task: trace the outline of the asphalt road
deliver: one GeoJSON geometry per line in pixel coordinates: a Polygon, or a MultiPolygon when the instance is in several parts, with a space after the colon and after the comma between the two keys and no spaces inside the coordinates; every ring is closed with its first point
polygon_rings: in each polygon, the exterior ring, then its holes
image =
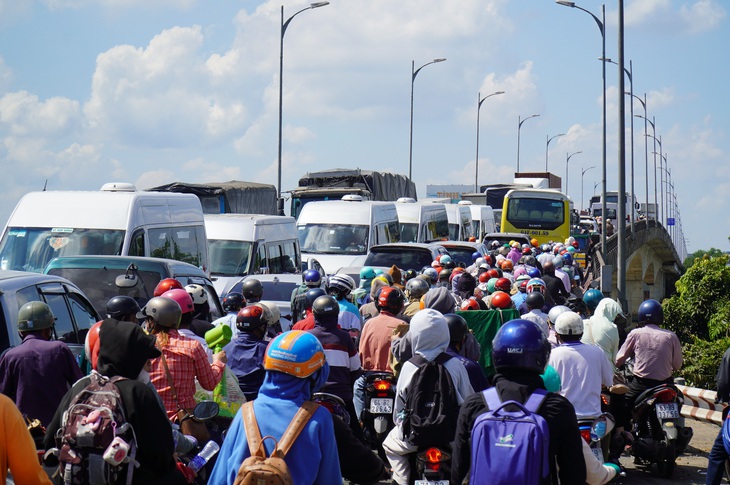
{"type": "Polygon", "coordinates": [[[655,469],[646,469],[634,465],[632,457],[625,455],[621,458],[621,462],[627,470],[627,476],[618,478],[611,482],[619,484],[680,485],[704,485],[708,454],[720,428],[716,425],[687,419],[686,425],[693,428],[694,435],[685,453],[677,458],[677,466],[671,479],[665,479],[657,477],[655,469]]]}

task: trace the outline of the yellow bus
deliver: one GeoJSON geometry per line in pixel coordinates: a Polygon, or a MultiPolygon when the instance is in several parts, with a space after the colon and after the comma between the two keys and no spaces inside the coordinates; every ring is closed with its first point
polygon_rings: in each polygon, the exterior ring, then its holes
{"type": "Polygon", "coordinates": [[[550,242],[563,242],[570,236],[571,218],[571,200],[567,195],[555,190],[543,189],[512,189],[504,197],[501,226],[501,232],[521,233],[538,240],[540,244],[550,242]]]}

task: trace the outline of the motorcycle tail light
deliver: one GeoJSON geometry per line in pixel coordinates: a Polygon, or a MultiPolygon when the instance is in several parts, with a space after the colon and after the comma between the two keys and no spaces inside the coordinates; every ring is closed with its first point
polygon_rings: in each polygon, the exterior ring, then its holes
{"type": "Polygon", "coordinates": [[[580,434],[582,438],[586,441],[586,443],[590,444],[592,440],[591,439],[591,431],[590,427],[583,426],[581,427],[580,428],[580,434]]]}
{"type": "Polygon", "coordinates": [[[391,386],[390,382],[386,380],[377,380],[373,382],[373,387],[374,387],[376,391],[386,391],[390,390],[391,386]]]}
{"type": "Polygon", "coordinates": [[[677,396],[676,391],[670,388],[668,388],[658,392],[655,396],[655,401],[661,403],[670,403],[675,401],[677,396]]]}

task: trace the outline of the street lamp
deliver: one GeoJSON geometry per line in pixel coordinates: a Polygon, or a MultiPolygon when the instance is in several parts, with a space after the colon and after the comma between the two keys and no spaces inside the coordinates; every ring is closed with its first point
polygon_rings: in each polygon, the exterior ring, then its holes
{"type": "Polygon", "coordinates": [[[486,96],[482,98],[480,91],[478,94],[477,120],[476,129],[476,147],[475,170],[475,182],[474,191],[475,193],[479,191],[478,180],[478,176],[479,160],[478,156],[479,152],[479,133],[480,113],[480,109],[483,102],[488,98],[492,96],[504,94],[504,91],[497,91],[486,96]]]}
{"type": "Polygon", "coordinates": [[[300,10],[284,21],[284,5],[281,6],[280,43],[279,97],[278,132],[278,167],[277,190],[277,206],[279,215],[284,215],[284,202],[281,196],[282,162],[282,132],[283,90],[283,45],[285,32],[291,21],[295,16],[307,10],[322,7],[330,4],[327,0],[323,2],[316,2],[305,8],[300,10]]]}
{"type": "Polygon", "coordinates": [[[660,195],[661,219],[663,225],[667,224],[666,223],[665,218],[665,198],[664,185],[665,181],[664,174],[666,170],[667,164],[667,156],[666,152],[663,152],[661,141],[661,134],[658,141],[660,146],[660,153],[654,153],[659,155],[659,167],[660,187],[659,191],[660,195]],[[662,161],[664,161],[664,166],[662,166],[662,161]]]}
{"type": "Polygon", "coordinates": [[[583,207],[584,200],[584,196],[583,192],[584,182],[583,183],[584,178],[584,174],[588,171],[596,167],[592,166],[587,168],[582,169],[581,176],[581,212],[583,212],[584,206],[583,207]]]}
{"type": "Polygon", "coordinates": [[[432,64],[442,62],[447,60],[444,58],[438,58],[429,62],[414,70],[415,66],[415,61],[412,61],[411,91],[410,102],[410,125],[409,148],[409,180],[413,181],[412,180],[412,159],[413,125],[413,117],[414,83],[415,79],[420,70],[427,66],[432,64]]]}
{"type": "MultiPolygon", "coordinates": [[[[634,168],[634,146],[633,103],[634,96],[633,93],[633,85],[632,62],[630,59],[629,64],[629,69],[623,68],[624,72],[628,78],[630,83],[630,89],[627,93],[630,97],[630,113],[631,153],[630,178],[631,192],[631,217],[630,224],[632,237],[633,237],[636,212],[635,203],[634,168]]],[[[620,65],[609,58],[607,59],[598,59],[618,66],[620,65]]]]}
{"type": "Polygon", "coordinates": [[[545,163],[545,171],[548,172],[548,147],[550,142],[555,138],[566,135],[563,133],[561,133],[549,138],[547,137],[550,135],[546,135],[546,142],[545,163]]]}
{"type": "Polygon", "coordinates": [[[521,172],[519,166],[520,164],[520,132],[522,124],[526,121],[532,118],[539,117],[539,114],[534,114],[524,119],[521,119],[521,115],[518,116],[518,122],[517,157],[517,173],[521,172]]]}
{"type": "Polygon", "coordinates": [[[662,221],[664,216],[663,203],[663,188],[661,185],[663,182],[663,174],[661,173],[662,163],[662,155],[663,151],[662,140],[661,134],[658,138],[653,135],[646,135],[653,138],[655,142],[655,149],[653,153],[655,156],[655,168],[654,166],[655,174],[655,204],[656,202],[656,172],[657,168],[656,161],[656,155],[659,155],[659,174],[660,179],[658,188],[660,196],[659,203],[656,208],[657,214],[658,215],[657,220],[662,221]],[[656,152],[656,143],[660,144],[659,145],[659,152],[656,152]]]}
{"type": "MultiPolygon", "coordinates": [[[[602,64],[602,157],[602,213],[605,214],[606,210],[606,148],[606,73],[605,61],[602,64]]],[[[605,4],[602,5],[602,20],[589,11],[578,6],[573,1],[556,0],[558,4],[572,8],[576,8],[590,15],[595,21],[600,31],[602,39],[602,53],[601,58],[606,58],[605,49],[606,44],[605,25],[605,4]]],[[[606,218],[602,217],[601,237],[602,241],[601,248],[605,255],[606,247],[606,218]]]]}
{"type": "Polygon", "coordinates": [[[569,155],[566,152],[566,164],[565,193],[566,197],[568,194],[568,163],[570,159],[571,158],[575,155],[582,153],[582,151],[578,151],[573,153],[569,155]]]}
{"type": "MultiPolygon", "coordinates": [[[[654,149],[653,153],[656,153],[656,142],[657,142],[655,126],[655,118],[653,115],[652,120],[648,120],[646,116],[636,114],[633,116],[641,118],[645,120],[645,147],[646,145],[646,141],[651,136],[654,140],[654,149]],[[653,136],[648,134],[646,127],[646,122],[651,124],[653,132],[653,136]]],[[[654,219],[657,220],[658,211],[657,190],[657,182],[656,173],[657,169],[656,158],[655,154],[653,158],[654,172],[654,202],[655,204],[654,209],[655,213],[654,215],[654,219]]]]}
{"type": "MultiPolygon", "coordinates": [[[[649,192],[648,157],[648,140],[646,136],[644,137],[645,145],[645,205],[646,203],[645,211],[648,210],[649,200],[649,192]]],[[[648,132],[648,127],[647,125],[648,121],[646,117],[647,116],[646,99],[646,94],[645,92],[643,101],[642,98],[632,94],[632,97],[637,99],[641,103],[644,110],[644,117],[645,132],[644,130],[645,136],[648,132]]],[[[633,136],[633,129],[632,131],[632,138],[633,136]]]]}

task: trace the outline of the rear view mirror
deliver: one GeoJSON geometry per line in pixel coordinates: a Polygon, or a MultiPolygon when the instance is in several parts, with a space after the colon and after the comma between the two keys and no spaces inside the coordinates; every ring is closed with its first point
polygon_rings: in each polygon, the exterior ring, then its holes
{"type": "Polygon", "coordinates": [[[219,414],[219,404],[214,401],[202,401],[196,405],[193,411],[193,416],[195,420],[199,421],[203,421],[211,419],[215,417],[219,414]]]}
{"type": "Polygon", "coordinates": [[[120,275],[115,278],[115,283],[117,287],[122,288],[131,288],[137,285],[138,281],[139,281],[136,274],[138,269],[134,263],[131,263],[126,270],[124,275],[120,275]]]}

